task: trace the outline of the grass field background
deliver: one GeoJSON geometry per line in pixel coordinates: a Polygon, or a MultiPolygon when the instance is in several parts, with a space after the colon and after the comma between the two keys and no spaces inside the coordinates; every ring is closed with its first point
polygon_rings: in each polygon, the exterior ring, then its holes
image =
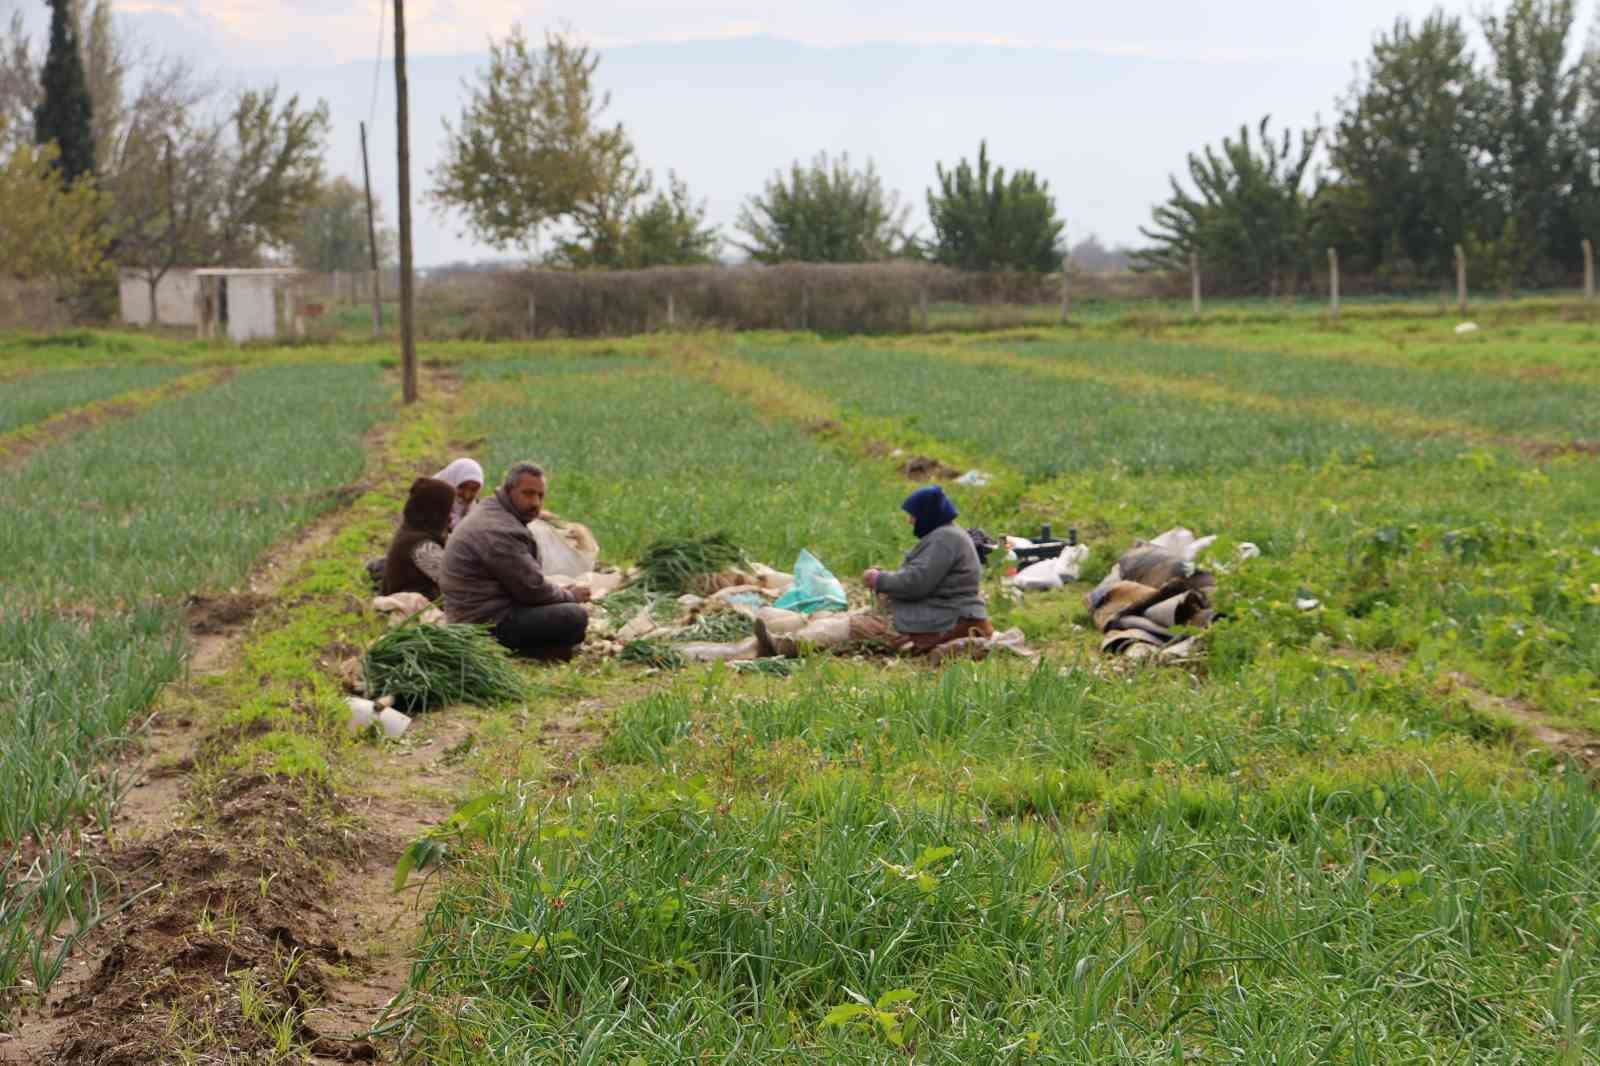
{"type": "MultiPolygon", "coordinates": [[[[785,567],[807,547],[847,580],[908,550],[900,448],[989,470],[990,486],[953,490],[967,518],[994,532],[1076,527],[1094,550],[1083,578],[1096,581],[1132,541],[1180,524],[1212,534],[1222,613],[1202,667],[1124,670],[1101,659],[1077,587],[1016,601],[989,587],[998,623],[1023,627],[1044,658],[928,670],[915,664],[808,660],[793,679],[749,678],[715,666],[660,676],[605,662],[541,673],[527,705],[496,710],[462,798],[492,796],[440,879],[405,1001],[410,1040],[432,1062],[1458,1062],[1586,1063],[1600,1049],[1600,804],[1586,778],[1529,741],[1525,719],[1600,734],[1600,436],[1598,320],[1578,308],[1535,301],[1486,309],[1473,335],[1423,308],[1356,308],[1339,321],[1272,308],[893,338],[691,334],[604,342],[436,346],[425,349],[458,388],[449,437],[491,471],[528,457],[551,468],[550,510],[590,524],[612,562],[627,563],[657,536],[724,531],[756,558],[785,567]],[[603,724],[575,775],[549,776],[519,735],[583,700],[603,724]]],[[[392,413],[386,347],[235,349],[92,335],[0,342],[0,427],[14,428],[201,363],[239,368],[229,380],[52,443],[0,477],[6,555],[0,561],[5,836],[15,847],[0,935],[0,982],[17,992],[39,939],[82,902],[52,884],[23,838],[108,819],[113,804],[93,766],[180,666],[175,606],[189,591],[226,587],[360,475],[363,435],[392,413]],[[94,364],[139,366],[91,389],[94,364]]]]}

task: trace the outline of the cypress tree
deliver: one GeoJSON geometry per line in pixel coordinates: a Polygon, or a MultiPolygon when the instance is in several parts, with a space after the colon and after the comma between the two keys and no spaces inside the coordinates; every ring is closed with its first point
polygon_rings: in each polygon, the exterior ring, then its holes
{"type": "Polygon", "coordinates": [[[52,9],[50,43],[42,74],[43,97],[35,113],[36,141],[40,144],[55,143],[60,153],[56,165],[64,183],[69,185],[86,175],[92,175],[95,169],[94,148],[91,124],[91,101],[79,47],[73,0],[48,0],[52,9]]]}

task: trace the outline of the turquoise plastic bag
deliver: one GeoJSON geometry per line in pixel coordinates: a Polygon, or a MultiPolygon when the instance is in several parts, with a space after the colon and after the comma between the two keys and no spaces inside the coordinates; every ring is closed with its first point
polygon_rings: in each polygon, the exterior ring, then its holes
{"type": "Polygon", "coordinates": [[[808,614],[824,611],[845,611],[849,605],[842,584],[809,550],[801,549],[794,568],[795,583],[774,603],[777,608],[808,614]]]}

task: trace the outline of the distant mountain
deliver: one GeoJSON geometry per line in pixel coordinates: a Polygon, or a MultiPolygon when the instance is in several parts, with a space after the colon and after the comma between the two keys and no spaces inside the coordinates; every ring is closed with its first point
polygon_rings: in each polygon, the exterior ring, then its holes
{"type": "MultiPolygon", "coordinates": [[[[1135,240],[1152,204],[1166,195],[1168,174],[1182,169],[1185,154],[1271,112],[1280,121],[1300,125],[1327,108],[1350,74],[1344,59],[1317,66],[1298,61],[1187,62],[981,45],[863,45],[824,47],[758,38],[617,47],[604,51],[598,79],[612,94],[612,113],[632,134],[644,161],[664,180],[667,170],[677,170],[728,236],[740,203],[787,163],[825,150],[875,162],[886,183],[925,219],[924,195],[938,161],[952,162],[987,138],[992,158],[1010,168],[1030,166],[1051,182],[1073,242],[1093,232],[1113,246],[1135,240]]],[[[361,64],[228,71],[242,84],[276,80],[287,90],[329,101],[336,128],[329,162],[333,170],[360,177],[358,123],[372,113],[374,66],[361,64]]],[[[484,56],[422,56],[411,61],[413,188],[421,195],[441,154],[444,119],[460,114],[463,82],[487,62],[484,56]]],[[[419,198],[416,254],[422,266],[494,255],[463,233],[459,219],[441,217],[419,198]]],[[[385,67],[371,140],[375,182],[392,220],[395,198],[393,77],[385,67]]]]}

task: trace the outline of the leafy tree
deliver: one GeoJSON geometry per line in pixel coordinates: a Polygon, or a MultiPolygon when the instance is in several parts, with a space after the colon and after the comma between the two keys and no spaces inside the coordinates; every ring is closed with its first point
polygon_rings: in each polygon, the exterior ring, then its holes
{"type": "MultiPolygon", "coordinates": [[[[104,274],[106,238],[102,221],[101,195],[89,181],[63,186],[57,168],[57,148],[51,143],[36,148],[23,143],[14,147],[0,164],[0,215],[7,223],[0,227],[0,270],[7,276],[22,280],[48,280],[57,284],[58,292],[74,284],[91,281],[104,274]]],[[[0,133],[7,123],[0,119],[0,133]]]]}
{"type": "Polygon", "coordinates": [[[634,159],[633,148],[622,126],[603,124],[610,96],[596,92],[593,78],[600,56],[558,34],[547,34],[543,52],[531,49],[519,26],[502,42],[491,42],[489,67],[476,85],[468,84],[469,99],[458,126],[446,122],[445,156],[434,172],[433,199],[442,206],[462,211],[475,235],[496,248],[533,247],[543,226],[574,221],[603,258],[612,255],[603,248],[618,239],[628,207],[649,188],[634,159]]]}
{"type": "Polygon", "coordinates": [[[1578,125],[1579,152],[1573,190],[1574,210],[1578,233],[1600,245],[1600,11],[1597,11],[1580,69],[1582,102],[1578,125]]]}
{"type": "Polygon", "coordinates": [[[222,159],[224,187],[228,190],[218,213],[214,258],[238,265],[255,259],[266,249],[291,245],[303,210],[321,191],[323,180],[323,157],[329,126],[327,104],[320,102],[312,109],[303,108],[296,94],[279,105],[275,87],[264,90],[246,90],[239,95],[228,120],[229,143],[222,159]]]}
{"type": "MultiPolygon", "coordinates": [[[[323,185],[313,200],[303,208],[292,244],[296,264],[305,269],[325,273],[340,271],[365,271],[371,268],[365,192],[347,178],[339,177],[323,185]]],[[[396,246],[394,233],[382,227],[381,204],[374,200],[374,211],[377,223],[379,265],[393,260],[396,246]]]]}
{"type": "Polygon", "coordinates": [[[243,92],[223,119],[212,119],[187,101],[185,92],[173,87],[164,97],[164,107],[149,106],[150,121],[134,124],[123,140],[112,188],[113,252],[119,263],[145,279],[153,295],[161,279],[176,265],[248,265],[258,261],[268,249],[291,247],[306,207],[321,191],[323,145],[327,127],[326,107],[303,110],[295,96],[279,106],[275,90],[243,92]]]}
{"type": "Polygon", "coordinates": [[[1259,146],[1252,144],[1249,126],[1241,127],[1238,139],[1224,138],[1220,151],[1209,147],[1188,157],[1188,171],[1196,192],[1187,193],[1173,176],[1171,199],[1153,209],[1153,228],[1141,228],[1141,233],[1155,244],[1135,254],[1137,263],[1145,269],[1187,270],[1190,252],[1198,252],[1208,278],[1226,288],[1276,293],[1303,277],[1309,265],[1309,199],[1302,187],[1320,135],[1320,130],[1303,131],[1297,142],[1288,128],[1276,139],[1268,132],[1270,117],[1262,119],[1257,131],[1259,146]]]}
{"type": "Polygon", "coordinates": [[[910,209],[900,209],[896,194],[886,192],[870,161],[862,171],[851,170],[847,154],[831,161],[823,152],[808,167],[794,161],[787,176],[780,171],[768,182],[762,195],[751,197],[740,211],[735,227],[748,237],[748,242],[734,242],[759,262],[862,262],[889,259],[907,250],[905,225],[910,209]]]}
{"type": "Polygon", "coordinates": [[[714,261],[722,240],[716,229],[705,224],[706,208],[704,201],[697,203],[691,199],[686,183],[674,175],[669,175],[669,189],[657,193],[649,203],[633,212],[625,238],[625,263],[632,268],[646,268],[654,266],[703,264],[714,261]]]}
{"type": "Polygon", "coordinates": [[[48,0],[52,11],[49,47],[41,76],[42,96],[34,116],[34,135],[38,144],[56,144],[59,153],[55,160],[63,182],[69,184],[95,172],[91,101],[80,50],[73,0],[48,0]]]}
{"type": "Polygon", "coordinates": [[[33,120],[42,92],[39,75],[39,63],[23,23],[22,12],[15,11],[6,29],[0,33],[0,152],[6,152],[14,145],[34,143],[33,120]]]}
{"type": "Polygon", "coordinates": [[[194,122],[185,115],[170,122],[135,126],[121,144],[113,178],[107,183],[112,202],[113,237],[112,252],[119,264],[139,276],[149,288],[151,314],[158,314],[157,289],[162,279],[178,265],[210,265],[213,261],[213,221],[227,192],[223,179],[224,129],[221,124],[194,122]]]}
{"type": "Polygon", "coordinates": [[[105,161],[112,157],[120,127],[125,114],[124,85],[131,61],[113,27],[111,0],[96,0],[91,4],[85,3],[80,10],[82,52],[85,63],[89,97],[92,105],[91,130],[97,168],[103,172],[105,161]]]}
{"type": "Polygon", "coordinates": [[[1334,179],[1318,193],[1318,214],[1325,242],[1339,247],[1349,263],[1375,269],[1402,259],[1434,273],[1449,269],[1454,247],[1480,222],[1489,191],[1479,164],[1486,132],[1488,89],[1475,67],[1461,20],[1436,10],[1416,26],[1403,16],[1376,39],[1363,76],[1341,102],[1342,112],[1331,133],[1328,155],[1334,179]]]}
{"type": "Polygon", "coordinates": [[[1579,127],[1584,100],[1584,68],[1567,60],[1575,17],[1573,0],[1512,0],[1504,15],[1484,14],[1481,25],[1490,53],[1489,92],[1490,126],[1488,172],[1495,186],[1500,214],[1490,225],[1497,232],[1508,220],[1530,254],[1570,266],[1579,260],[1574,183],[1591,185],[1579,127]]]}
{"type": "Polygon", "coordinates": [[[652,185],[651,177],[640,169],[630,144],[620,141],[608,147],[598,160],[595,172],[598,179],[591,194],[582,196],[572,204],[567,220],[576,229],[576,236],[561,241],[553,258],[557,262],[565,261],[572,265],[614,268],[625,265],[627,233],[630,215],[638,201],[648,193],[652,185]]]}
{"type": "Polygon", "coordinates": [[[721,242],[716,229],[705,226],[706,206],[692,200],[685,182],[670,174],[668,189],[660,191],[646,203],[635,202],[624,219],[607,233],[607,240],[596,241],[592,230],[585,231],[578,239],[564,242],[555,255],[556,261],[569,266],[626,269],[642,269],[656,266],[701,264],[712,262],[721,242]]]}
{"type": "Polygon", "coordinates": [[[928,210],[935,234],[932,257],[935,261],[962,269],[984,271],[1003,269],[1046,273],[1059,268],[1064,257],[1060,244],[1064,223],[1057,217],[1055,203],[1048,186],[1028,170],[1017,171],[1007,181],[1004,168],[991,170],[985,143],[981,143],[976,170],[964,158],[952,172],[936,165],[939,189],[927,191],[928,210]]]}

